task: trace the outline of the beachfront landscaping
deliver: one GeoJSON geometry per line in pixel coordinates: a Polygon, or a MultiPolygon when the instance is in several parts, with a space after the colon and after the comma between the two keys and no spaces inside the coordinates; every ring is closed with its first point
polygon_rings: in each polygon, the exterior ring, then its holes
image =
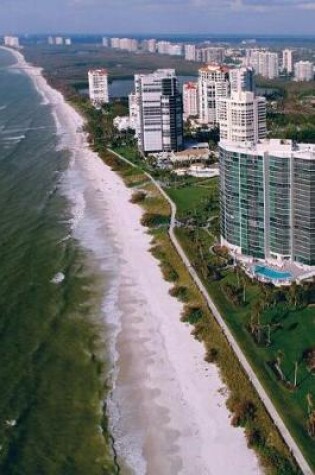
{"type": "MultiPolygon", "coordinates": [[[[312,289],[304,289],[303,299],[298,289],[294,292],[275,290],[271,287],[252,282],[238,267],[236,271],[231,266],[227,255],[216,251],[216,240],[219,234],[218,179],[197,179],[190,177],[172,177],[157,170],[152,172],[164,185],[166,191],[178,207],[178,222],[177,235],[193,265],[206,285],[209,292],[253,367],[310,463],[314,463],[312,452],[314,442],[312,438],[312,392],[314,378],[303,355],[312,348],[312,329],[314,325],[313,312],[305,299],[312,299],[312,289]],[[297,372],[295,385],[294,376],[297,372]]],[[[241,368],[237,360],[179,258],[168,237],[169,206],[144,174],[144,170],[153,171],[139,156],[133,144],[121,145],[113,149],[141,168],[134,168],[105,150],[104,140],[97,140],[97,134],[93,145],[108,164],[122,176],[127,185],[135,189],[133,200],[146,208],[142,223],[150,227],[153,238],[152,252],[160,261],[164,277],[175,284],[171,293],[185,304],[183,319],[194,325],[194,335],[205,343],[207,361],[218,363],[224,380],[231,392],[228,404],[233,414],[233,424],[245,426],[249,445],[255,447],[265,465],[273,467],[274,473],[297,473],[297,468],[289,462],[290,458],[287,449],[241,368]]]]}
{"type": "MultiPolygon", "coordinates": [[[[131,201],[142,205],[145,211],[142,221],[144,225],[149,226],[152,237],[152,253],[159,261],[164,278],[174,284],[170,293],[184,303],[183,320],[194,325],[193,335],[205,344],[205,358],[210,363],[218,363],[223,380],[230,392],[228,406],[233,415],[232,422],[236,426],[240,425],[245,428],[248,444],[258,452],[262,464],[272,473],[292,474],[300,473],[287,448],[242,369],[238,361],[192,280],[188,272],[174,248],[168,236],[168,226],[170,214],[169,205],[144,173],[145,165],[142,160],[141,169],[137,167],[139,158],[131,146],[127,146],[125,157],[135,163],[134,168],[107,150],[102,141],[94,143],[105,162],[121,175],[127,185],[135,189],[131,201]]],[[[181,230],[187,229],[196,230],[198,237],[209,247],[214,243],[214,236],[209,229],[211,221],[216,221],[218,214],[218,206],[216,201],[218,185],[217,180],[198,180],[187,178],[176,181],[176,185],[171,186],[172,180],[164,180],[168,187],[168,192],[179,201],[179,211],[178,218],[182,224],[181,230]],[[189,198],[190,185],[192,189],[192,194],[189,198]],[[204,215],[208,218],[203,222],[204,215]]],[[[121,147],[114,151],[124,152],[121,147]]],[[[214,256],[220,263],[221,259],[214,256]]],[[[165,179],[163,173],[161,179],[165,179]]]]}
{"type": "MultiPolygon", "coordinates": [[[[202,228],[209,220],[208,213],[201,225],[177,228],[177,236],[221,313],[274,403],[307,459],[314,467],[314,412],[313,399],[315,392],[314,365],[311,358],[314,351],[314,337],[315,315],[314,307],[315,287],[314,283],[305,284],[303,287],[294,285],[289,289],[283,290],[251,281],[239,267],[227,266],[228,261],[224,251],[215,253],[212,246],[215,242],[202,228]]],[[[195,184],[191,186],[192,200],[189,200],[190,187],[186,186],[186,203],[193,203],[185,209],[188,219],[196,206],[195,184]]],[[[170,195],[175,202],[179,198],[180,210],[182,205],[181,197],[177,190],[170,190],[170,195]]],[[[202,210],[204,196],[200,203],[202,210]]],[[[209,189],[209,197],[214,195],[209,189]]]]}

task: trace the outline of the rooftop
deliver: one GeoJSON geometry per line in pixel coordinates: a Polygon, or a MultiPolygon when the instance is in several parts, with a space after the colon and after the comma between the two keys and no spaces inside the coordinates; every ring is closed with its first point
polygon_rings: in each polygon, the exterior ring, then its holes
{"type": "Polygon", "coordinates": [[[103,75],[108,74],[108,71],[105,69],[91,69],[90,68],[89,73],[94,74],[98,74],[103,75]]]}
{"type": "Polygon", "coordinates": [[[296,157],[311,160],[315,160],[315,144],[297,144],[291,140],[277,139],[264,139],[266,140],[261,140],[257,143],[245,142],[236,142],[225,140],[220,141],[219,145],[230,151],[262,155],[266,153],[279,157],[285,157],[289,158],[292,154],[296,157]]]}
{"type": "Polygon", "coordinates": [[[231,70],[226,66],[218,64],[207,64],[199,69],[199,71],[204,72],[218,72],[227,73],[231,70]]]}

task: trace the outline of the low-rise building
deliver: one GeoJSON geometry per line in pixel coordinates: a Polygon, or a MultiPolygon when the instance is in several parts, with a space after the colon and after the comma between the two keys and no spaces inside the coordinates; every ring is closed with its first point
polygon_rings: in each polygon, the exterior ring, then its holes
{"type": "Polygon", "coordinates": [[[4,42],[5,46],[16,48],[19,48],[20,44],[19,43],[19,38],[16,36],[5,36],[4,38],[4,42]]]}

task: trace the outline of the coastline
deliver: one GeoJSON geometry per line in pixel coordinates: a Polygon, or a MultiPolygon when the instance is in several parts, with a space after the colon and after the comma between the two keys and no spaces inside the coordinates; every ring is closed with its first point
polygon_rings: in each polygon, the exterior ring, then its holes
{"type": "MultiPolygon", "coordinates": [[[[72,146],[74,139],[76,151],[74,158],[87,182],[90,203],[94,203],[99,225],[103,218],[101,233],[108,229],[117,257],[115,264],[119,271],[117,286],[112,296],[111,324],[113,328],[113,336],[118,339],[115,348],[116,371],[113,375],[114,387],[108,402],[111,429],[116,441],[115,447],[121,460],[126,462],[137,474],[147,473],[158,474],[193,474],[196,470],[204,474],[261,473],[255,453],[247,448],[243,430],[231,427],[229,412],[225,405],[226,398],[222,390],[223,385],[216,366],[204,363],[204,347],[191,336],[191,327],[180,321],[183,305],[168,294],[171,287],[163,278],[157,262],[149,251],[151,246],[151,238],[140,223],[143,212],[139,206],[130,203],[131,192],[122,181],[95,153],[88,149],[83,134],[78,133],[84,122],[81,116],[67,103],[59,91],[52,90],[40,73],[40,69],[27,65],[21,53],[10,50],[18,60],[21,66],[27,66],[27,71],[42,94],[55,108],[57,118],[63,116],[63,122],[59,125],[69,131],[62,139],[63,147],[72,146]]],[[[76,218],[79,222],[84,212],[84,206],[77,207],[76,218]]],[[[88,239],[84,244],[95,252],[88,239]]]]}

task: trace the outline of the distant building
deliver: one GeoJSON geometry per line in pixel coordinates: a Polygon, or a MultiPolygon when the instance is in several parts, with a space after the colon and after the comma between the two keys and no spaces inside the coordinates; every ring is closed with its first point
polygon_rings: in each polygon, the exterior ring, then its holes
{"type": "Polygon", "coordinates": [[[109,46],[109,39],[107,37],[103,37],[102,40],[102,46],[107,47],[109,46]]]}
{"type": "Polygon", "coordinates": [[[252,67],[237,67],[229,71],[229,75],[230,85],[231,92],[238,92],[245,91],[254,92],[255,88],[254,75],[254,71],[252,67]]]}
{"type": "Polygon", "coordinates": [[[295,64],[295,68],[294,80],[297,81],[312,81],[314,78],[314,66],[312,62],[306,61],[300,61],[296,63],[295,64]]]}
{"type": "Polygon", "coordinates": [[[294,68],[293,57],[293,50],[288,49],[284,49],[282,53],[282,70],[289,74],[293,73],[294,68]]]}
{"type": "Polygon", "coordinates": [[[273,52],[268,51],[256,50],[247,50],[246,55],[246,65],[254,68],[256,74],[258,74],[266,78],[271,79],[277,78],[279,75],[279,63],[278,54],[273,52]]]}
{"type": "Polygon", "coordinates": [[[185,44],[184,47],[184,55],[186,60],[189,61],[196,61],[196,46],[193,44],[185,44]]]}
{"type": "Polygon", "coordinates": [[[143,40],[141,45],[143,50],[152,53],[156,53],[157,45],[157,43],[155,39],[148,39],[144,40],[143,40]]]}
{"type": "Polygon", "coordinates": [[[135,94],[137,98],[139,109],[138,144],[140,150],[145,153],[154,152],[165,152],[181,150],[183,145],[183,115],[182,96],[179,92],[177,78],[174,70],[170,69],[162,69],[146,75],[135,75],[135,94]]]}
{"type": "Polygon", "coordinates": [[[72,42],[71,38],[66,38],[65,41],[65,45],[69,46],[73,43],[72,42]]]}
{"type": "Polygon", "coordinates": [[[55,42],[54,37],[50,36],[48,38],[48,44],[50,45],[54,45],[55,42]]]}
{"type": "Polygon", "coordinates": [[[131,52],[134,52],[138,50],[138,41],[135,39],[125,38],[121,38],[119,41],[119,49],[124,50],[131,52]]]}
{"type": "Polygon", "coordinates": [[[131,93],[128,97],[129,113],[129,120],[130,128],[131,128],[135,130],[138,136],[140,118],[139,115],[140,111],[139,110],[139,95],[135,93],[131,93]]]}
{"type": "Polygon", "coordinates": [[[198,62],[218,64],[222,64],[224,60],[225,54],[225,49],[220,47],[204,47],[202,48],[198,48],[196,51],[196,59],[198,62]]]}
{"type": "Polygon", "coordinates": [[[160,54],[166,54],[168,55],[170,50],[171,44],[170,42],[166,41],[159,41],[156,43],[157,51],[160,54]]]}
{"type": "Polygon", "coordinates": [[[198,115],[198,86],[197,82],[188,82],[183,85],[183,106],[184,118],[185,120],[189,117],[198,115]]]}
{"type": "Polygon", "coordinates": [[[93,69],[88,72],[89,90],[89,94],[90,100],[94,106],[99,106],[104,103],[109,103],[108,86],[108,72],[104,69],[93,69]]]}
{"type": "Polygon", "coordinates": [[[59,37],[55,37],[55,44],[58,45],[62,45],[64,44],[64,40],[62,36],[61,38],[59,35],[59,37]]]}
{"type": "Polygon", "coordinates": [[[113,37],[111,38],[110,39],[110,44],[111,48],[119,49],[120,47],[120,38],[113,37]]]}
{"type": "Polygon", "coordinates": [[[5,36],[4,39],[4,45],[9,47],[18,48],[20,47],[19,40],[20,39],[16,36],[5,36]]]}
{"type": "Polygon", "coordinates": [[[220,129],[220,139],[232,142],[247,142],[255,143],[262,139],[266,138],[266,98],[257,96],[252,92],[232,92],[230,97],[218,99],[218,118],[220,129]]]}
{"type": "Polygon", "coordinates": [[[147,42],[148,47],[148,51],[152,53],[155,53],[156,51],[156,47],[157,49],[156,43],[157,43],[155,39],[149,39],[147,42]]]}
{"type": "Polygon", "coordinates": [[[168,54],[174,56],[182,56],[183,54],[183,44],[177,43],[179,44],[171,43],[169,46],[168,50],[168,54]]]}
{"type": "Polygon", "coordinates": [[[287,260],[305,266],[315,266],[315,162],[315,144],[301,144],[297,145],[290,141],[273,139],[262,141],[256,144],[237,143],[222,140],[219,145],[220,149],[220,195],[221,217],[221,243],[237,254],[260,259],[271,259],[280,264],[287,260]]]}
{"type": "Polygon", "coordinates": [[[218,124],[217,107],[218,100],[229,96],[230,83],[229,82],[229,68],[215,64],[208,65],[199,69],[198,89],[199,95],[199,104],[198,108],[199,112],[199,121],[203,124],[208,124],[213,126],[218,124]]]}

